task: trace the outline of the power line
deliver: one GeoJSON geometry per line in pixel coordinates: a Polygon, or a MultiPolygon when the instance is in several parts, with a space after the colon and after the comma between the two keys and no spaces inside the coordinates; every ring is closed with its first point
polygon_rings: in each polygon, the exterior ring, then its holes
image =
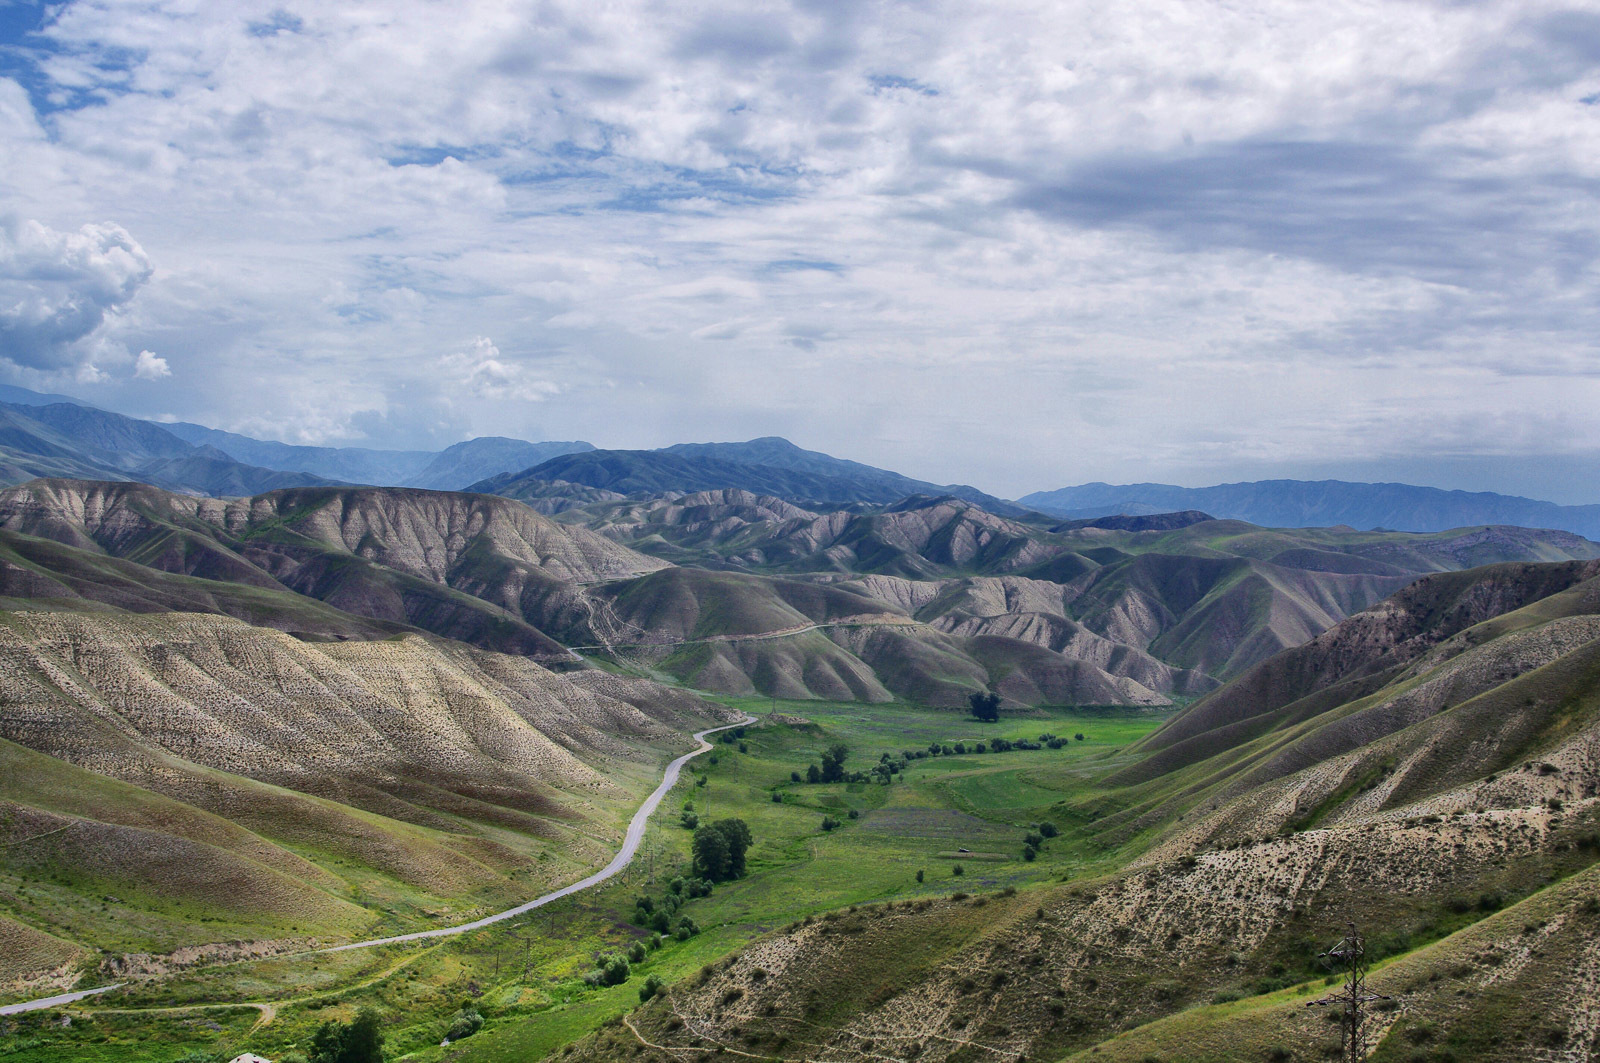
{"type": "Polygon", "coordinates": [[[1367,1004],[1392,997],[1367,992],[1365,982],[1369,967],[1365,953],[1365,940],[1354,922],[1348,922],[1346,935],[1336,944],[1318,957],[1330,966],[1344,971],[1345,981],[1340,990],[1322,999],[1307,1003],[1308,1007],[1340,1006],[1341,1010],[1341,1059],[1351,1063],[1361,1063],[1366,1058],[1367,1004]]]}

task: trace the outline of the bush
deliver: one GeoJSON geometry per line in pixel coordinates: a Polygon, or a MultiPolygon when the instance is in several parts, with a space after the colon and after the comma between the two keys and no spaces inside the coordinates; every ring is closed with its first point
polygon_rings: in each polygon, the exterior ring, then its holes
{"type": "Polygon", "coordinates": [[[1038,854],[1038,850],[1031,846],[1025,846],[1022,851],[1022,855],[1025,861],[1030,862],[1034,861],[1038,854]]]}
{"type": "Polygon", "coordinates": [[[601,983],[608,986],[620,985],[628,979],[631,973],[631,966],[624,956],[618,955],[610,958],[600,969],[601,983]]]}
{"type": "Polygon", "coordinates": [[[1025,836],[1024,841],[1025,845],[1033,847],[1037,849],[1042,846],[1044,839],[1042,832],[1034,831],[1030,831],[1025,836]]]}
{"type": "Polygon", "coordinates": [[[637,964],[644,962],[647,954],[647,948],[643,942],[635,942],[630,947],[627,954],[630,963],[637,964]]]}
{"type": "Polygon", "coordinates": [[[699,931],[698,927],[691,918],[685,916],[680,920],[677,928],[674,933],[675,938],[680,941],[686,941],[690,938],[696,935],[699,931]]]}
{"type": "Polygon", "coordinates": [[[964,867],[960,864],[953,865],[952,872],[953,876],[960,876],[964,875],[964,867]]]}
{"type": "Polygon", "coordinates": [[[376,1010],[364,1007],[349,1024],[333,1021],[323,1023],[312,1037],[309,1063],[383,1063],[384,1056],[383,1049],[382,1018],[376,1010]]]}
{"type": "Polygon", "coordinates": [[[821,823],[821,829],[825,832],[831,831],[841,825],[840,822],[834,819],[830,816],[825,815],[821,823]]]}
{"type": "Polygon", "coordinates": [[[799,771],[791,771],[790,776],[791,782],[798,783],[803,782],[803,777],[799,771]]]}
{"type": "Polygon", "coordinates": [[[1074,740],[1081,742],[1085,740],[1085,735],[1080,732],[1074,734],[1074,740]]]}
{"type": "Polygon", "coordinates": [[[855,809],[851,809],[848,813],[848,818],[852,820],[859,818],[860,812],[855,809]]]}
{"type": "Polygon", "coordinates": [[[923,869],[919,869],[916,873],[916,880],[919,884],[924,882],[925,878],[925,872],[923,869]]]}
{"type": "Polygon", "coordinates": [[[452,1017],[451,1023],[445,1035],[447,1039],[453,1042],[472,1035],[477,1032],[484,1024],[484,1017],[475,1010],[465,1006],[452,1017]]]}
{"type": "Polygon", "coordinates": [[[1038,832],[1046,839],[1055,837],[1060,833],[1057,827],[1053,822],[1045,821],[1038,824],[1038,832]]]}
{"type": "Polygon", "coordinates": [[[652,974],[645,979],[638,992],[640,1002],[645,1003],[658,994],[664,988],[664,982],[658,975],[652,974]]]}
{"type": "Polygon", "coordinates": [[[738,743],[738,751],[741,753],[748,753],[748,744],[742,741],[738,743]]]}
{"type": "Polygon", "coordinates": [[[681,824],[684,828],[692,831],[697,829],[699,823],[699,819],[697,813],[690,811],[684,811],[680,818],[681,824]]]}
{"type": "Polygon", "coordinates": [[[773,792],[771,795],[771,799],[772,803],[783,803],[783,795],[778,792],[773,792]]]}

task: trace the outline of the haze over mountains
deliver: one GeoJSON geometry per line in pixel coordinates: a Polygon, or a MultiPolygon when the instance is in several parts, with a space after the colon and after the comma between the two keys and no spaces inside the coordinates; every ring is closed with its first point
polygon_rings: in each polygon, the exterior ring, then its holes
{"type": "Polygon", "coordinates": [[[1562,529],[1590,537],[1600,537],[1600,505],[1570,506],[1486,492],[1447,491],[1398,483],[1351,483],[1333,480],[1319,481],[1271,480],[1193,488],[1151,483],[1128,485],[1093,483],[1025,495],[1021,503],[1043,512],[1065,517],[1091,517],[1113,514],[1161,513],[1188,508],[1271,527],[1323,527],[1343,525],[1364,529],[1379,528],[1425,532],[1483,524],[1502,524],[1562,529]]]}

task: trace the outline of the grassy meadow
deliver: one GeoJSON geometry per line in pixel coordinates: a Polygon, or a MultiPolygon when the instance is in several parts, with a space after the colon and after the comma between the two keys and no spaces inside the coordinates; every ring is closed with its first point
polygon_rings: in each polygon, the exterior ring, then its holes
{"type": "Polygon", "coordinates": [[[1059,800],[1092,795],[1096,780],[1123,762],[1122,750],[1165,720],[1165,715],[1117,710],[1039,710],[986,725],[957,714],[904,706],[725,698],[758,718],[741,739],[698,757],[652,821],[645,845],[629,871],[603,886],[513,921],[457,938],[347,953],[290,956],[197,968],[58,1011],[17,1016],[0,1042],[0,1061],[93,1060],[163,1063],[254,1051],[275,1059],[308,1041],[317,1024],[372,1004],[384,1011],[391,1060],[473,1062],[536,1060],[638,1004],[638,988],[651,973],[669,983],[795,919],[848,905],[1058,880],[1111,869],[1127,854],[1105,850],[1064,822],[1032,863],[1023,859],[1023,837],[1059,800]],[[598,960],[650,936],[627,921],[639,895],[660,897],[672,876],[688,870],[690,833],[678,821],[687,801],[703,822],[736,815],[748,822],[755,837],[746,877],[684,907],[702,932],[652,951],[624,985],[595,989],[582,981],[598,960]],[[917,758],[891,783],[793,783],[790,772],[802,773],[835,741],[850,747],[846,770],[867,771],[884,755],[927,750],[930,743],[971,745],[996,737],[1036,740],[1046,731],[1070,740],[1063,748],[917,758]],[[455,1011],[468,1003],[488,1020],[480,1032],[447,1048],[439,1045],[455,1011]],[[805,725],[765,721],[772,712],[805,718],[805,725]],[[841,824],[824,832],[825,816],[841,824]]]}

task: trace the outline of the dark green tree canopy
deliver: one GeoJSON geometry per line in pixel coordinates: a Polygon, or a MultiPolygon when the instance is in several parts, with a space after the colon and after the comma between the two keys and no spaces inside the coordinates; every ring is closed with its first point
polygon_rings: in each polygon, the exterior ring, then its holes
{"type": "Polygon", "coordinates": [[[998,694],[989,693],[974,693],[969,696],[969,702],[973,716],[980,720],[988,722],[997,722],[999,718],[999,708],[1002,700],[998,694]]]}
{"type": "Polygon", "coordinates": [[[838,782],[844,778],[843,764],[848,754],[848,748],[842,743],[834,743],[822,755],[822,761],[821,782],[838,782]]]}
{"type": "Polygon", "coordinates": [[[742,877],[746,870],[746,854],[753,842],[753,836],[748,825],[742,819],[730,818],[705,825],[695,831],[692,844],[695,868],[698,874],[709,881],[718,882],[742,877]]]}
{"type": "Polygon", "coordinates": [[[332,1021],[322,1024],[313,1036],[309,1056],[311,1063],[383,1063],[384,1057],[381,1015],[374,1009],[364,1007],[349,1024],[332,1021]]]}

